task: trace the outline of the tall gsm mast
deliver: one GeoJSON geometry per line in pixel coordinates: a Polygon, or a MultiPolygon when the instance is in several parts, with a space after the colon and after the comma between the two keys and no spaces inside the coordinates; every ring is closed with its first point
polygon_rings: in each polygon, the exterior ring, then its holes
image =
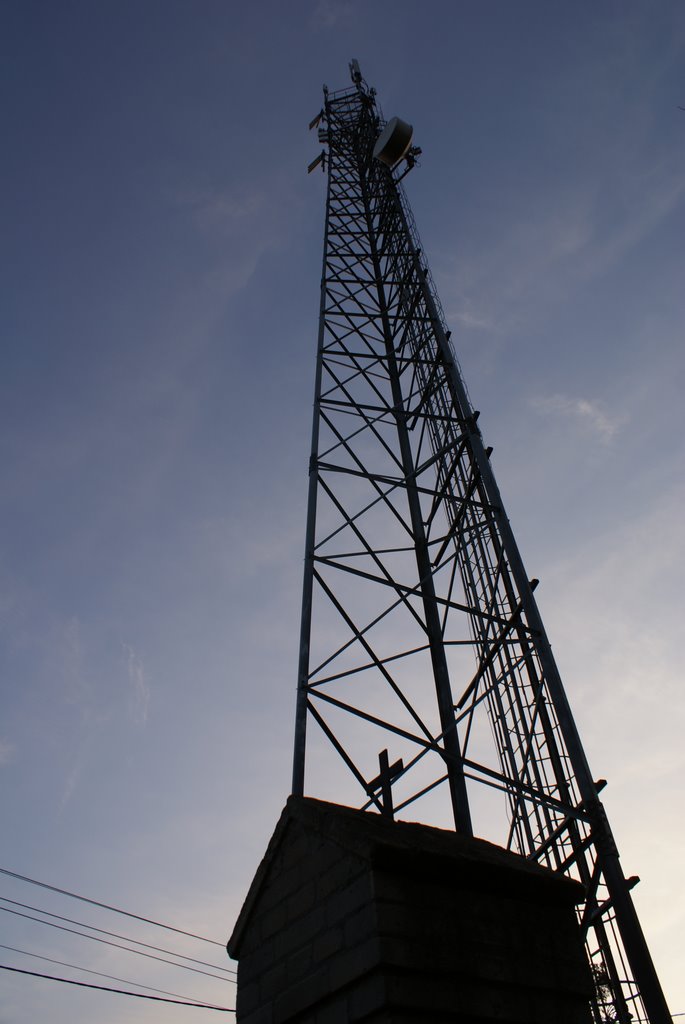
{"type": "Polygon", "coordinates": [[[595,1022],[667,1024],[671,1019],[630,894],[637,879],[626,879],[599,793],[603,785],[591,773],[534,596],[537,581],[527,577],[461,373],[401,181],[417,159],[410,126],[395,117],[387,123],[355,60],[351,62],[352,87],[324,94],[323,110],[312,122],[325,149],[309,167],[322,166],[327,174],[325,231],[306,538],[292,793],[305,795],[305,775],[318,796],[479,836],[581,882],[587,895],[579,916],[596,990],[592,1006],[595,1022]]]}

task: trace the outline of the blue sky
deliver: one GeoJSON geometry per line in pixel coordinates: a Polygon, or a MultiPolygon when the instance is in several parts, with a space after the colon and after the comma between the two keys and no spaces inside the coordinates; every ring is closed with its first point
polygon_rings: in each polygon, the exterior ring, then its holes
{"type": "MultiPolygon", "coordinates": [[[[634,896],[673,1012],[685,1011],[679,952],[685,921],[681,876],[683,838],[682,570],[685,200],[685,11],[679,3],[410,2],[319,0],[243,5],[225,0],[5,1],[0,5],[2,65],[2,300],[0,621],[2,866],[224,940],[288,793],[325,178],[304,172],[319,147],[305,126],[321,105],[321,85],[347,86],[347,61],[356,56],[385,109],[412,122],[424,157],[405,184],[528,571],[541,579],[539,601],[593,770],[610,781],[605,800],[627,873],[643,877],[634,896]]],[[[31,1022],[205,1020],[209,1014],[78,991],[22,977],[3,979],[0,1024],[31,1022]]],[[[81,942],[3,913],[3,943],[233,1006],[231,988],[81,942]]],[[[126,925],[6,879],[3,895],[123,932],[126,925]]],[[[5,952],[0,961],[42,971],[39,961],[5,952]]]]}

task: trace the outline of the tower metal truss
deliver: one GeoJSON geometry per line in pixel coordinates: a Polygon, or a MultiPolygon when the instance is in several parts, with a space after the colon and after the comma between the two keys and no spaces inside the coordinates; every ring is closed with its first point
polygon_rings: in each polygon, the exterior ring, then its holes
{"type": "Polygon", "coordinates": [[[325,147],[317,161],[327,172],[325,234],[308,503],[292,792],[304,794],[306,752],[317,790],[330,788],[338,801],[444,825],[448,813],[461,834],[478,834],[583,883],[587,897],[578,914],[597,991],[592,1006],[595,1021],[667,1023],[671,1019],[629,891],[637,879],[626,879],[599,793],[604,783],[593,779],[534,597],[536,582],[527,577],[474,412],[451,345],[449,333],[399,178],[407,172],[374,159],[373,148],[385,123],[375,97],[352,61],[352,87],[324,94],[323,112],[313,122],[325,147]]]}

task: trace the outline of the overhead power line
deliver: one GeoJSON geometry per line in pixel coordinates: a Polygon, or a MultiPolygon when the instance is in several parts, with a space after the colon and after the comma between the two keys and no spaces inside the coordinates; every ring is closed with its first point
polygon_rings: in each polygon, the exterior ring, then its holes
{"type": "Polygon", "coordinates": [[[162,994],[175,997],[182,1000],[190,998],[177,993],[159,989],[145,984],[121,978],[87,968],[83,966],[61,961],[47,956],[24,950],[4,944],[0,944],[0,948],[24,955],[39,959],[58,965],[129,985],[132,985],[162,994]]]}
{"type": "Polygon", "coordinates": [[[214,978],[225,983],[236,984],[234,980],[189,965],[180,963],[116,943],[52,922],[5,907],[0,907],[0,911],[9,913],[57,929],[86,938],[90,940],[133,953],[137,955],[172,965],[177,968],[183,969],[214,978]]]}
{"type": "Polygon", "coordinates": [[[224,949],[226,944],[155,920],[81,895],[43,882],[4,868],[0,867],[0,873],[14,878],[81,901],[167,930],[218,946],[224,949]]]}
{"type": "Polygon", "coordinates": [[[235,1008],[228,1008],[200,1002],[194,1002],[168,998],[124,990],[58,977],[0,964],[0,969],[22,974],[86,988],[150,1000],[191,1007],[209,1009],[222,1012],[235,1012],[235,1008]]]}
{"type": "Polygon", "coordinates": [[[190,956],[150,944],[134,938],[107,930],[39,908],[0,896],[0,900],[4,902],[72,924],[87,928],[93,931],[139,945],[149,949],[164,953],[232,975],[238,974],[235,970],[218,966],[190,956]]]}
{"type": "MultiPolygon", "coordinates": [[[[169,1002],[178,1007],[194,1007],[200,1010],[217,1010],[221,1013],[228,1014],[233,1014],[237,1011],[232,1007],[216,1007],[210,1002],[190,1002],[183,999],[165,999],[158,995],[147,995],[143,992],[129,992],[121,988],[110,988],[105,985],[93,985],[85,981],[75,981],[71,978],[56,978],[50,974],[40,974],[36,971],[27,971],[17,967],[9,967],[5,964],[0,964],[0,971],[12,971],[16,974],[26,974],[34,978],[44,978],[48,981],[59,981],[66,985],[78,985],[82,988],[93,988],[100,992],[114,992],[118,995],[133,995],[141,999],[153,999],[157,1002],[169,1002]]],[[[685,1013],[670,1015],[674,1017],[685,1017],[685,1013]]],[[[2,946],[3,949],[9,949],[11,946],[2,946]]],[[[135,982],[128,982],[128,984],[138,984],[135,982]]],[[[78,972],[85,969],[77,968],[78,972]]],[[[21,953],[24,950],[16,950],[21,953]]]]}

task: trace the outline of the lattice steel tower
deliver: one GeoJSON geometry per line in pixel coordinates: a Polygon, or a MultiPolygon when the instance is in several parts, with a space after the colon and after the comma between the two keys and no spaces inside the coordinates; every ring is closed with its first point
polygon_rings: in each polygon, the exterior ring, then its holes
{"type": "Polygon", "coordinates": [[[327,172],[326,218],[310,475],[292,792],[304,793],[305,751],[315,766],[315,794],[393,815],[411,807],[410,817],[457,830],[487,838],[583,883],[587,893],[580,919],[596,984],[595,1021],[671,1021],[630,894],[635,879],[626,880],[598,792],[604,783],[593,780],[534,597],[536,582],[527,576],[451,344],[450,337],[400,180],[415,160],[410,127],[397,119],[385,123],[374,95],[352,61],[352,88],[324,93],[324,107],[313,123],[325,148],[309,169],[321,164],[327,172]]]}

